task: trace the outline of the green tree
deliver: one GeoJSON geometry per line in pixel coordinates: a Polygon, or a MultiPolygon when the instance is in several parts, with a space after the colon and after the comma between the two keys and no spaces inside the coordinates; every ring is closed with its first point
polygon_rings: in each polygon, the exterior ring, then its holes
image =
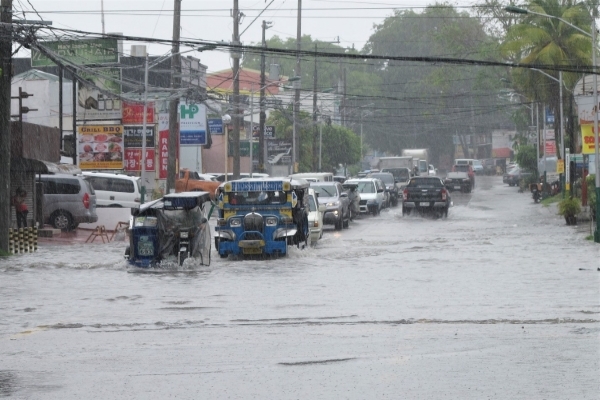
{"type": "MultiPolygon", "coordinates": [[[[591,19],[589,11],[583,3],[577,3],[572,0],[528,0],[526,8],[531,11],[556,17],[550,18],[532,14],[525,14],[518,23],[511,26],[501,47],[503,55],[509,60],[529,64],[534,64],[558,66],[587,66],[591,64],[591,41],[589,37],[567,24],[556,18],[561,18],[586,31],[591,24],[591,19]]],[[[517,91],[524,94],[530,99],[545,103],[553,110],[555,117],[554,131],[558,132],[561,124],[559,108],[560,100],[558,80],[559,72],[547,70],[543,71],[556,79],[552,79],[537,71],[529,69],[513,69],[512,74],[512,80],[517,91]]],[[[563,73],[563,79],[565,86],[569,89],[573,87],[582,74],[570,73],[563,73]]],[[[573,109],[572,103],[573,99],[568,90],[563,90],[563,101],[565,110],[573,109]]],[[[571,137],[574,132],[571,128],[571,137]]]]}
{"type": "Polygon", "coordinates": [[[533,171],[537,171],[537,152],[535,146],[529,145],[520,145],[516,154],[515,158],[518,164],[523,168],[527,170],[533,171]]]}

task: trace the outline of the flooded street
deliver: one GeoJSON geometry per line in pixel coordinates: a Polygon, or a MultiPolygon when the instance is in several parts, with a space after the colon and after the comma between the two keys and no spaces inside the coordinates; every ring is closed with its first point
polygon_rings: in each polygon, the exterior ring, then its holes
{"type": "Polygon", "coordinates": [[[316,248],[293,250],[288,258],[263,261],[222,260],[213,248],[211,267],[141,270],[130,268],[123,258],[125,242],[41,246],[36,254],[18,255],[0,263],[0,396],[21,399],[131,398],[136,399],[193,398],[219,399],[380,398],[435,399],[598,399],[600,362],[599,246],[585,239],[582,230],[570,227],[552,209],[534,204],[530,196],[502,183],[502,177],[479,177],[473,194],[454,194],[448,219],[402,217],[401,207],[384,210],[378,217],[365,216],[350,223],[350,228],[335,232],[330,225],[316,248]]]}

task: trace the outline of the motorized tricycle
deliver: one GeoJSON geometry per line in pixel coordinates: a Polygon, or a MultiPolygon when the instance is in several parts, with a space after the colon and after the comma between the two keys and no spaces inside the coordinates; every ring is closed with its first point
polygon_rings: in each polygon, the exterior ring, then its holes
{"type": "Polygon", "coordinates": [[[251,178],[226,182],[218,190],[219,217],[216,228],[215,245],[221,257],[236,256],[283,256],[287,254],[288,245],[309,245],[309,232],[308,219],[309,207],[308,182],[302,179],[262,178],[251,178]]]}
{"type": "Polygon", "coordinates": [[[132,219],[130,229],[130,244],[126,250],[125,256],[131,265],[142,267],[149,267],[156,266],[163,262],[175,262],[181,266],[186,259],[192,257],[199,261],[201,265],[210,265],[211,236],[208,221],[208,216],[210,201],[210,196],[208,192],[184,192],[169,194],[160,199],[143,204],[137,209],[132,209],[132,219]]]}

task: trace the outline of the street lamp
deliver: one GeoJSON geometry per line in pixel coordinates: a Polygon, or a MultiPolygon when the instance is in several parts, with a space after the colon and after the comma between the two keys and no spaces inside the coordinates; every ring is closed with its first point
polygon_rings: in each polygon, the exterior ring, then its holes
{"type": "MultiPolygon", "coordinates": [[[[585,31],[560,17],[539,13],[513,6],[507,6],[504,11],[519,14],[530,14],[556,19],[564,23],[591,38],[592,43],[592,65],[594,69],[593,80],[594,114],[595,150],[595,182],[596,204],[596,228],[594,238],[595,243],[600,243],[600,168],[600,159],[599,152],[600,144],[598,128],[598,87],[596,67],[596,50],[597,44],[595,19],[597,15],[592,15],[592,20],[591,33],[585,31]]],[[[597,14],[596,8],[594,14],[597,14]]]]}

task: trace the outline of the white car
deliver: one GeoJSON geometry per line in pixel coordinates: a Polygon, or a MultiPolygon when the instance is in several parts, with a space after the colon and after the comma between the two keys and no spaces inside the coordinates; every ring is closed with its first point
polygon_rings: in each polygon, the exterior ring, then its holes
{"type": "Polygon", "coordinates": [[[86,172],[82,173],[83,177],[92,185],[95,191],[98,207],[113,207],[138,208],[141,201],[141,181],[139,177],[130,176],[122,174],[94,172],[86,172]]]}
{"type": "Polygon", "coordinates": [[[385,187],[380,179],[370,178],[363,178],[359,179],[351,179],[346,181],[345,183],[354,183],[358,185],[357,189],[360,194],[360,213],[371,213],[374,215],[378,215],[383,207],[385,200],[384,195],[385,191],[385,187]]]}
{"type": "Polygon", "coordinates": [[[323,233],[323,214],[326,209],[326,205],[318,203],[317,196],[314,189],[309,188],[309,212],[308,219],[310,234],[311,243],[314,244],[322,237],[323,233]]]}
{"type": "Polygon", "coordinates": [[[429,164],[428,173],[429,176],[435,176],[437,175],[437,171],[433,165],[431,164],[429,164]]]}

